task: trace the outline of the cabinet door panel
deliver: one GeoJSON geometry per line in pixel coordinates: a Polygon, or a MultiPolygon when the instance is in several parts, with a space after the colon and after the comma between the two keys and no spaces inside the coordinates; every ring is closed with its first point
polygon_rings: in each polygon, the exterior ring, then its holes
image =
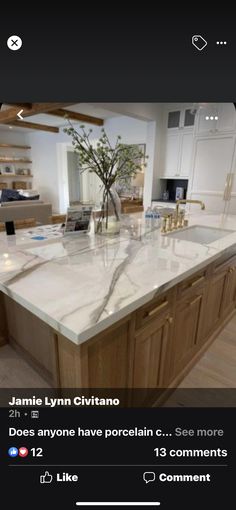
{"type": "Polygon", "coordinates": [[[235,109],[233,103],[221,103],[218,108],[218,119],[216,127],[217,131],[224,132],[230,131],[234,131],[235,129],[236,120],[235,109]]]}
{"type": "Polygon", "coordinates": [[[166,143],[166,149],[164,165],[164,175],[168,177],[168,176],[172,177],[178,175],[179,169],[179,160],[180,146],[181,136],[178,132],[177,134],[174,134],[168,135],[166,143]]]}
{"type": "Polygon", "coordinates": [[[165,373],[164,366],[166,358],[167,345],[169,337],[169,327],[168,320],[165,318],[161,320],[157,320],[154,325],[145,328],[141,333],[137,334],[135,338],[134,359],[133,387],[140,388],[155,388],[162,387],[165,381],[165,373]]]}
{"type": "Polygon", "coordinates": [[[182,141],[180,159],[180,165],[179,170],[180,176],[184,177],[188,177],[190,173],[191,164],[192,156],[193,141],[193,137],[192,133],[183,133],[182,137],[182,141]]]}
{"type": "Polygon", "coordinates": [[[89,343],[87,348],[88,382],[89,387],[97,388],[123,388],[128,386],[129,362],[129,327],[128,323],[126,323],[109,332],[103,334],[99,340],[89,343]]]}
{"type": "Polygon", "coordinates": [[[197,139],[195,149],[193,165],[193,175],[192,192],[197,193],[208,191],[213,191],[220,192],[223,200],[223,193],[227,174],[231,172],[232,163],[235,140],[233,136],[226,136],[219,138],[203,138],[197,139]]]}
{"type": "Polygon", "coordinates": [[[183,122],[184,128],[191,127],[193,127],[195,122],[195,120],[196,110],[192,111],[191,109],[185,109],[183,118],[184,116],[183,122]]]}
{"type": "Polygon", "coordinates": [[[168,129],[174,129],[179,128],[181,115],[181,111],[179,110],[175,110],[177,111],[169,111],[168,114],[167,125],[168,129]]]}
{"type": "Polygon", "coordinates": [[[215,117],[218,117],[218,108],[214,105],[209,104],[208,106],[204,106],[204,107],[200,109],[197,115],[197,133],[200,134],[210,134],[214,132],[216,128],[217,124],[217,119],[216,121],[215,117]],[[213,119],[209,118],[213,116],[213,119]]]}
{"type": "Polygon", "coordinates": [[[205,315],[204,328],[204,334],[206,338],[217,326],[221,318],[222,310],[222,306],[225,288],[227,281],[227,270],[223,270],[223,271],[216,275],[212,277],[208,290],[207,300],[206,305],[207,314],[205,315]]]}
{"type": "Polygon", "coordinates": [[[232,259],[231,259],[228,265],[227,270],[227,279],[225,287],[225,291],[222,304],[222,315],[226,317],[226,316],[230,314],[235,307],[236,305],[236,257],[232,259]]]}
{"type": "Polygon", "coordinates": [[[173,352],[172,372],[172,376],[177,375],[185,366],[189,362],[196,350],[196,346],[199,341],[202,340],[202,322],[205,298],[205,288],[190,298],[185,298],[181,300],[176,309],[176,314],[174,327],[173,352]]]}

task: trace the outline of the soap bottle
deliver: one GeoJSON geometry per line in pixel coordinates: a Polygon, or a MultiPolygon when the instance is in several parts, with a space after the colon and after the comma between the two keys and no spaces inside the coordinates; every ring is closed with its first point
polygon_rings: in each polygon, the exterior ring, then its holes
{"type": "Polygon", "coordinates": [[[145,214],[145,224],[146,228],[151,229],[152,227],[153,212],[150,206],[146,209],[145,214]]]}

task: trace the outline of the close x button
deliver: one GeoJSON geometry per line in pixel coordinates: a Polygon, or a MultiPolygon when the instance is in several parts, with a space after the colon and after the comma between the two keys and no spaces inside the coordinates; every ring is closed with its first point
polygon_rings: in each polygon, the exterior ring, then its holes
{"type": "Polygon", "coordinates": [[[15,51],[19,50],[22,46],[22,40],[19,36],[15,35],[11,35],[8,39],[7,41],[7,45],[10,50],[15,51]]]}

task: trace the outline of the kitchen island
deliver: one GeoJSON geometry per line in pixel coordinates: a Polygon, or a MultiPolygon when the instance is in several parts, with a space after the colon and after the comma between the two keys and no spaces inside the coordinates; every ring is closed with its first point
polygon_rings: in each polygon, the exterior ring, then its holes
{"type": "Polygon", "coordinates": [[[39,230],[19,231],[15,238],[7,238],[3,232],[0,237],[0,345],[9,342],[26,356],[29,361],[54,387],[93,388],[160,388],[175,387],[203,353],[215,337],[235,312],[236,296],[236,216],[209,215],[203,212],[189,217],[189,223],[228,229],[229,233],[224,237],[207,245],[172,238],[168,235],[162,235],[159,229],[146,228],[142,214],[125,215],[120,236],[109,238],[91,234],[63,236],[57,231],[43,240],[39,239],[39,230]]]}

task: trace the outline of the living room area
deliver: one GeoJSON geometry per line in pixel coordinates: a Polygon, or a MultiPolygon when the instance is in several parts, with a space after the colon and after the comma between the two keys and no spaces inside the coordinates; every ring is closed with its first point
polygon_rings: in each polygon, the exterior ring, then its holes
{"type": "MultiPolygon", "coordinates": [[[[0,232],[5,230],[5,220],[9,215],[10,211],[14,213],[15,228],[31,228],[38,225],[64,223],[68,206],[91,203],[95,207],[99,207],[102,198],[100,181],[96,175],[81,171],[78,156],[75,152],[71,140],[63,130],[73,123],[75,129],[80,129],[81,124],[89,131],[91,141],[95,143],[101,135],[102,128],[104,128],[112,144],[119,134],[123,143],[139,148],[150,156],[148,165],[152,167],[148,174],[152,176],[155,151],[156,123],[148,117],[145,105],[139,105],[140,111],[133,112],[130,104],[116,105],[85,104],[79,103],[60,108],[53,104],[45,106],[47,111],[35,114],[30,113],[24,120],[14,120],[10,122],[5,112],[9,110],[9,105],[2,105],[0,112],[0,201],[1,205],[0,226],[0,232]]],[[[143,211],[144,193],[144,164],[142,168],[134,178],[119,189],[123,213],[143,211]]],[[[146,201],[150,202],[152,181],[150,177],[146,183],[146,201]]],[[[154,117],[157,112],[151,112],[154,117]]],[[[41,104],[40,111],[44,108],[41,104]]]]}

